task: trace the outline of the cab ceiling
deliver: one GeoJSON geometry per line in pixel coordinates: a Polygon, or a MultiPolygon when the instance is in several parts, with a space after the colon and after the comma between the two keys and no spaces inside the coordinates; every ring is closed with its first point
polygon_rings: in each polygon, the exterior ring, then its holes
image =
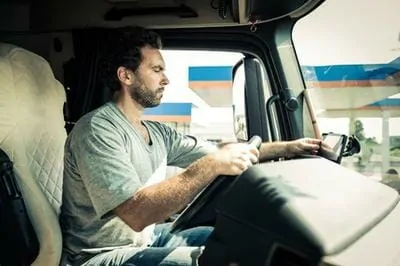
{"type": "Polygon", "coordinates": [[[287,16],[300,16],[324,0],[13,0],[2,0],[0,4],[0,30],[11,31],[29,31],[38,32],[70,30],[75,28],[92,27],[119,27],[131,25],[139,25],[151,28],[211,27],[249,24],[249,17],[262,21],[267,21],[287,16]]]}

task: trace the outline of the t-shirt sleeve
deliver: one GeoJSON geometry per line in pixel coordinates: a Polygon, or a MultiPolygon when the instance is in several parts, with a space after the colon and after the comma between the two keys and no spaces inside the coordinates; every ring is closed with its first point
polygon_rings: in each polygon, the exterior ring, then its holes
{"type": "Polygon", "coordinates": [[[133,196],[137,190],[142,186],[140,180],[131,162],[128,153],[125,148],[123,137],[114,127],[111,123],[105,120],[92,120],[89,128],[78,137],[74,141],[71,146],[75,156],[76,164],[98,217],[103,218],[112,215],[112,210],[133,196]]]}
{"type": "Polygon", "coordinates": [[[164,135],[168,150],[168,165],[173,166],[177,166],[182,168],[186,167],[198,159],[217,150],[217,147],[211,143],[189,135],[185,135],[178,132],[174,129],[164,125],[164,129],[162,130],[166,133],[164,135]]]}

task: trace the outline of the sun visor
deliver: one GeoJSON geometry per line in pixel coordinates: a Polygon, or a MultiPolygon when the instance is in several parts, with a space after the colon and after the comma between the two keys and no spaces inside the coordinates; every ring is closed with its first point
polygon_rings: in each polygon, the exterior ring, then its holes
{"type": "Polygon", "coordinates": [[[254,19],[260,21],[269,21],[278,19],[290,16],[291,17],[298,17],[302,15],[307,12],[320,2],[319,1],[305,0],[295,0],[297,1],[289,0],[272,0],[268,1],[260,0],[247,0],[246,3],[247,8],[246,9],[247,17],[250,19],[254,19]]]}

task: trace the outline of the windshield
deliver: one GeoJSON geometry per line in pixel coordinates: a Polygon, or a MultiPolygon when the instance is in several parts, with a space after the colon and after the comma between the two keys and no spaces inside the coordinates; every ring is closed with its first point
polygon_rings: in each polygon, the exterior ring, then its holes
{"type": "Polygon", "coordinates": [[[400,167],[400,26],[400,17],[397,12],[400,8],[400,1],[394,0],[373,1],[355,0],[351,1],[343,0],[328,1],[299,21],[295,26],[293,33],[293,41],[301,67],[304,80],[312,100],[317,116],[317,122],[322,133],[330,132],[353,135],[357,137],[361,145],[361,152],[356,156],[344,158],[342,164],[366,175],[381,181],[388,183],[399,179],[400,167]]]}

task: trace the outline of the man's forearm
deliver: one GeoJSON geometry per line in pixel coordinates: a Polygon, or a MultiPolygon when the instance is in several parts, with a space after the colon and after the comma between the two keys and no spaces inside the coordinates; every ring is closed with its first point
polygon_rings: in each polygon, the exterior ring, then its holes
{"type": "Polygon", "coordinates": [[[216,178],[217,174],[215,167],[211,167],[212,163],[209,156],[205,156],[194,163],[181,173],[162,182],[144,188],[140,190],[129,200],[115,210],[116,214],[119,216],[136,231],[140,231],[145,227],[154,223],[161,222],[184,207],[209,183],[216,178]]]}
{"type": "Polygon", "coordinates": [[[280,157],[284,157],[288,155],[288,142],[284,141],[282,142],[270,142],[262,143],[260,149],[260,161],[262,161],[279,158],[280,157]]]}

